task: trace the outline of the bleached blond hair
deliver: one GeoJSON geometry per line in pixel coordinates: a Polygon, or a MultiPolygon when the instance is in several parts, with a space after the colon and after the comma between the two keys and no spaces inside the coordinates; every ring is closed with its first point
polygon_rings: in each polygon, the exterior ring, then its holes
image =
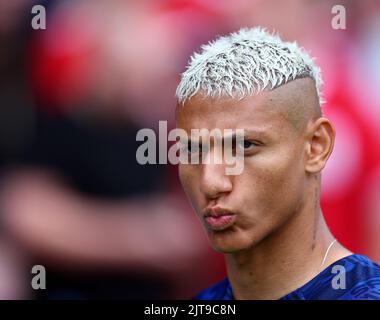
{"type": "Polygon", "coordinates": [[[200,53],[195,52],[191,57],[190,61],[182,76],[176,91],[177,102],[182,104],[200,91],[207,96],[214,97],[227,96],[240,99],[250,95],[254,95],[266,90],[272,90],[295,79],[308,77],[313,79],[320,104],[324,103],[320,91],[322,83],[320,68],[314,64],[314,60],[306,51],[295,42],[283,42],[277,34],[267,32],[263,27],[244,28],[227,36],[223,36],[201,47],[200,53]]]}

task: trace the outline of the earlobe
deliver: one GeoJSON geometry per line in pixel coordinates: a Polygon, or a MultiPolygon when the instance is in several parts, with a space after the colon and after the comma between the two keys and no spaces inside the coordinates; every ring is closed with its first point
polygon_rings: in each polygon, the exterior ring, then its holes
{"type": "Polygon", "coordinates": [[[322,117],[313,122],[308,129],[308,136],[305,168],[307,172],[312,173],[319,173],[325,166],[332,152],[334,144],[335,136],[335,131],[331,123],[327,118],[322,117]]]}

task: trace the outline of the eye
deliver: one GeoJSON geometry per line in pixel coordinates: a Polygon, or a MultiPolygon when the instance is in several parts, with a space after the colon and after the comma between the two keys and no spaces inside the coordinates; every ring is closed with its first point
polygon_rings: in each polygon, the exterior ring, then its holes
{"type": "Polygon", "coordinates": [[[243,151],[248,151],[254,149],[257,145],[257,143],[251,141],[245,140],[244,141],[240,141],[238,142],[238,146],[239,148],[243,148],[245,150],[243,151]]]}
{"type": "Polygon", "coordinates": [[[250,151],[254,149],[260,144],[257,143],[252,141],[246,140],[242,140],[244,141],[238,141],[237,143],[237,147],[245,151],[245,152],[250,151]]]}
{"type": "Polygon", "coordinates": [[[201,146],[197,143],[189,141],[187,144],[180,144],[179,150],[184,154],[189,154],[187,155],[193,154],[197,154],[201,152],[202,146],[201,146]]]}
{"type": "Polygon", "coordinates": [[[201,146],[197,143],[193,142],[189,142],[187,148],[187,152],[190,154],[198,154],[201,150],[201,146]]]}

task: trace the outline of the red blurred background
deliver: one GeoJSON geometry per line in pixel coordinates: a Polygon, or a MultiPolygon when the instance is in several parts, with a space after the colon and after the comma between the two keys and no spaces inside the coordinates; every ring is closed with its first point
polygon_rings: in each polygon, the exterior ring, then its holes
{"type": "Polygon", "coordinates": [[[0,66],[1,96],[0,123],[0,246],[4,253],[0,259],[0,276],[8,280],[0,285],[0,298],[62,299],[67,298],[186,298],[225,275],[223,259],[209,248],[206,238],[182,192],[174,166],[139,166],[135,163],[136,133],[139,128],[148,127],[157,130],[159,120],[165,120],[174,128],[175,89],[190,54],[206,41],[240,28],[260,25],[277,31],[283,39],[297,42],[308,50],[321,68],[325,84],[322,89],[325,100],[324,113],[333,120],[337,134],[334,152],[323,174],[322,208],[328,224],[336,238],[350,250],[380,262],[380,79],[380,3],[376,1],[340,1],[347,13],[346,30],[334,30],[331,25],[333,1],[312,1],[290,0],[280,2],[273,0],[243,0],[229,1],[195,0],[91,1],[79,0],[41,1],[17,0],[0,3],[0,66]],[[36,292],[30,289],[30,271],[33,264],[43,264],[48,272],[47,289],[36,292]],[[34,4],[44,4],[47,14],[46,30],[33,30],[31,9],[34,4]]]}

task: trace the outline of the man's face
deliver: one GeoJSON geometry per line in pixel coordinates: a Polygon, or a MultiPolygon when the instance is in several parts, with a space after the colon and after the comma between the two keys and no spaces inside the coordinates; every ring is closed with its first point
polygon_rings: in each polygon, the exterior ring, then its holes
{"type": "MultiPolygon", "coordinates": [[[[200,94],[195,95],[183,105],[177,106],[177,127],[185,130],[190,138],[191,129],[216,129],[244,129],[244,169],[240,175],[226,175],[225,164],[179,164],[179,174],[182,185],[208,235],[210,243],[216,250],[227,253],[247,249],[255,245],[290,220],[302,204],[306,184],[304,162],[305,138],[302,130],[295,130],[281,112],[281,96],[275,93],[279,88],[274,91],[262,93],[239,101],[229,98],[206,98],[200,94]]],[[[211,146],[209,153],[216,152],[211,146]]]]}

